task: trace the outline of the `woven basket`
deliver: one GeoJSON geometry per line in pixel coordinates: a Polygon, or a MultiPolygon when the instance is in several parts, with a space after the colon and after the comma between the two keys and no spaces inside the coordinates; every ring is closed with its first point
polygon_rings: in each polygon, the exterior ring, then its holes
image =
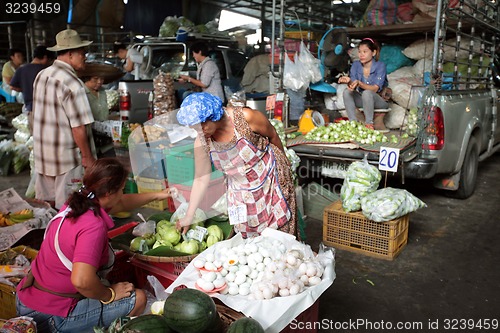
{"type": "Polygon", "coordinates": [[[189,262],[197,256],[198,254],[182,256],[174,256],[170,257],[164,256],[152,256],[140,254],[133,252],[131,252],[132,256],[137,259],[140,260],[150,262],[165,262],[169,263],[178,262],[189,262]]]}

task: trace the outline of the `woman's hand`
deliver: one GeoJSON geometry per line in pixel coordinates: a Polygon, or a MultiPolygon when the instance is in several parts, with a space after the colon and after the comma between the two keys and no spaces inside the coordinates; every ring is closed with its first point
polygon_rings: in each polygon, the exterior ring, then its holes
{"type": "Polygon", "coordinates": [[[347,84],[351,81],[350,77],[346,76],[343,76],[339,78],[338,83],[347,83],[347,84]]]}
{"type": "Polygon", "coordinates": [[[159,192],[157,192],[157,199],[155,200],[164,200],[172,197],[176,197],[178,193],[177,189],[175,188],[167,188],[159,192]]]}
{"type": "Polygon", "coordinates": [[[353,91],[359,86],[360,82],[359,80],[353,80],[355,81],[350,81],[348,84],[347,88],[351,91],[353,91]]]}
{"type": "Polygon", "coordinates": [[[180,219],[176,222],[176,226],[177,230],[181,231],[182,234],[184,234],[188,231],[190,226],[192,222],[192,218],[186,216],[180,219]]]}
{"type": "Polygon", "coordinates": [[[133,284],[129,282],[120,282],[115,284],[114,284],[110,287],[115,291],[116,297],[115,295],[115,300],[118,300],[123,298],[130,297],[135,288],[133,284]]]}
{"type": "Polygon", "coordinates": [[[179,75],[179,82],[182,83],[190,82],[191,79],[190,76],[184,75],[179,75]]]}

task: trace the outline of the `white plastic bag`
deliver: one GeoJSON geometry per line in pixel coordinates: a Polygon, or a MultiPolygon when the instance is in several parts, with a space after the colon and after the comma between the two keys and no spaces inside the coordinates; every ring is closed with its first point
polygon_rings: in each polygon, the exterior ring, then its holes
{"type": "Polygon", "coordinates": [[[154,234],[156,229],[156,222],[152,220],[148,220],[150,221],[140,223],[133,229],[132,233],[134,236],[138,236],[142,237],[142,236],[150,234],[154,234]]]}
{"type": "Polygon", "coordinates": [[[297,60],[298,56],[296,52],[294,59],[295,59],[295,62],[291,60],[288,56],[285,56],[284,67],[284,72],[283,83],[284,87],[290,89],[294,91],[299,91],[304,90],[308,87],[309,83],[304,80],[302,76],[302,72],[297,60]]]}
{"type": "Polygon", "coordinates": [[[323,78],[320,69],[320,60],[314,57],[306,46],[303,41],[301,41],[300,48],[299,60],[301,65],[301,71],[303,76],[307,81],[307,87],[311,83],[319,82],[323,78]]]}

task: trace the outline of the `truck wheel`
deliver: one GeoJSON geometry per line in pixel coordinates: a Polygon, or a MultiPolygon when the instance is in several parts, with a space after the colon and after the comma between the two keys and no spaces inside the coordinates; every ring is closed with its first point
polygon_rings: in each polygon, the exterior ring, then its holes
{"type": "Polygon", "coordinates": [[[465,199],[469,197],[474,193],[476,185],[479,154],[479,149],[477,141],[474,137],[471,137],[467,147],[467,149],[463,163],[461,168],[461,172],[460,177],[458,190],[449,193],[452,197],[460,199],[465,199]]]}

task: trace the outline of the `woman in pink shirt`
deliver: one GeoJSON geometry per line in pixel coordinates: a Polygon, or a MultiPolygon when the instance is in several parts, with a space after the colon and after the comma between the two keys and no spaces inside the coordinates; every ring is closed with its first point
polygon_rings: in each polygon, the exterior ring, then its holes
{"type": "Polygon", "coordinates": [[[146,304],[146,296],[143,290],[135,288],[132,283],[124,282],[108,285],[101,278],[111,268],[114,257],[109,247],[107,233],[114,225],[109,214],[139,207],[154,200],[166,199],[171,195],[168,189],[160,192],[133,194],[122,194],[129,173],[116,158],[103,158],[97,160],[85,173],[81,189],[70,196],[66,204],[47,226],[45,237],[37,257],[32,263],[31,274],[17,286],[17,315],[33,317],[37,324],[38,332],[93,332],[93,326],[107,327],[115,319],[122,316],[137,316],[143,314],[146,304]]]}

